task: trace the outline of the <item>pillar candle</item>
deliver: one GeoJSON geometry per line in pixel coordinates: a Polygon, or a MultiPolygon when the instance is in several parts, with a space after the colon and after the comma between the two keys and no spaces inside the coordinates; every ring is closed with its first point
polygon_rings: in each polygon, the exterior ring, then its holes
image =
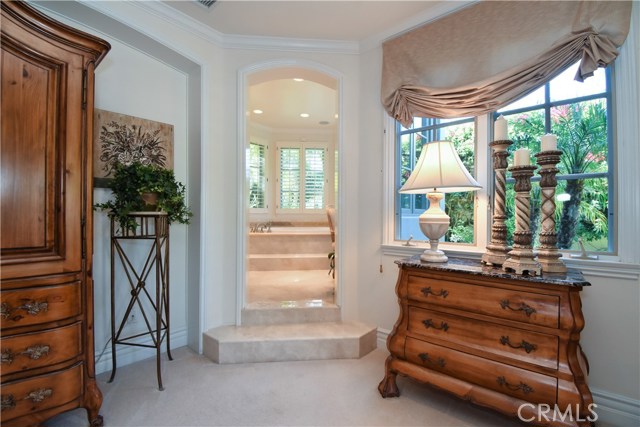
{"type": "Polygon", "coordinates": [[[508,140],[508,129],[507,120],[501,114],[495,122],[494,129],[494,140],[498,141],[501,140],[508,140]]]}
{"type": "Polygon", "coordinates": [[[551,134],[547,134],[541,137],[541,150],[542,152],[547,151],[553,151],[557,150],[557,138],[555,135],[551,134]]]}
{"type": "Polygon", "coordinates": [[[521,148],[521,149],[516,150],[514,156],[514,166],[526,166],[530,165],[530,154],[529,150],[525,148],[521,148]]]}

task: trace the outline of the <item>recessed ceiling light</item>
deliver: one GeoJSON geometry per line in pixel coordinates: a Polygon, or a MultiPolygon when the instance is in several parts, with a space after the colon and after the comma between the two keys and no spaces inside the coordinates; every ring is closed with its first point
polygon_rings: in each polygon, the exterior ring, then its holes
{"type": "Polygon", "coordinates": [[[340,116],[336,113],[334,116],[335,119],[336,117],[336,119],[340,116]]]}
{"type": "Polygon", "coordinates": [[[294,78],[293,80],[297,82],[301,82],[305,80],[302,78],[294,78]]]}
{"type": "Polygon", "coordinates": [[[253,113],[256,114],[262,114],[263,112],[263,111],[259,109],[257,109],[253,110],[253,113]]]}
{"type": "Polygon", "coordinates": [[[302,113],[301,112],[300,117],[307,118],[310,116],[308,113],[302,113]]]}

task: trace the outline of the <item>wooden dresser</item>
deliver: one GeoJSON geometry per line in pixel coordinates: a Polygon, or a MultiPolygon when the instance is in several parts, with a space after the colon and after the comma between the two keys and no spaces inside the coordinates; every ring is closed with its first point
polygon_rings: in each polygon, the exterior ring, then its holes
{"type": "Polygon", "coordinates": [[[102,419],[99,415],[102,397],[95,380],[93,325],[92,254],[92,133],[94,69],[110,48],[108,43],[51,20],[22,2],[1,1],[1,177],[0,224],[1,256],[0,260],[1,392],[1,426],[35,426],[58,413],[80,407],[86,408],[91,425],[102,425],[102,419]]]}
{"type": "Polygon", "coordinates": [[[472,261],[452,258],[446,263],[422,263],[418,256],[397,262],[400,269],[396,290],[401,313],[386,343],[391,354],[386,361],[385,376],[378,388],[383,397],[394,397],[400,395],[395,381],[398,373],[445,390],[470,401],[528,421],[533,425],[589,425],[594,417],[593,401],[587,382],[588,365],[579,343],[580,332],[584,325],[579,291],[588,284],[579,272],[570,270],[567,274],[544,274],[540,277],[519,276],[472,261]],[[539,410],[545,412],[549,421],[538,415],[539,410]]]}

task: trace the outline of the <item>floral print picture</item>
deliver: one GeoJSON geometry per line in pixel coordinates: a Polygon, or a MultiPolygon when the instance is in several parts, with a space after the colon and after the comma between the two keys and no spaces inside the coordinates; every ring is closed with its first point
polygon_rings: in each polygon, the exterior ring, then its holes
{"type": "Polygon", "coordinates": [[[173,169],[173,142],[174,136],[173,125],[102,110],[94,109],[94,187],[109,187],[109,180],[113,175],[117,163],[128,165],[135,162],[157,165],[169,169],[173,169]]]}

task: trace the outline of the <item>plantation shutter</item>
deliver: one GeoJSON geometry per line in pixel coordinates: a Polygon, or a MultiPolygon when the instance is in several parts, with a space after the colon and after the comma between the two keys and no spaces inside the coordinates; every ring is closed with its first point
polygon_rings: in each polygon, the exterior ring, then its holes
{"type": "Polygon", "coordinates": [[[300,148],[283,147],[279,149],[280,154],[279,158],[280,168],[280,209],[300,209],[300,188],[301,172],[300,168],[301,162],[301,152],[300,148]]]}
{"type": "Polygon", "coordinates": [[[305,209],[324,209],[325,177],[325,150],[321,148],[307,148],[305,151],[305,180],[304,184],[305,204],[305,209]]]}
{"type": "Polygon", "coordinates": [[[261,144],[254,143],[250,143],[249,166],[249,207],[253,209],[262,209],[266,208],[266,184],[267,180],[266,175],[266,146],[261,144]]]}

